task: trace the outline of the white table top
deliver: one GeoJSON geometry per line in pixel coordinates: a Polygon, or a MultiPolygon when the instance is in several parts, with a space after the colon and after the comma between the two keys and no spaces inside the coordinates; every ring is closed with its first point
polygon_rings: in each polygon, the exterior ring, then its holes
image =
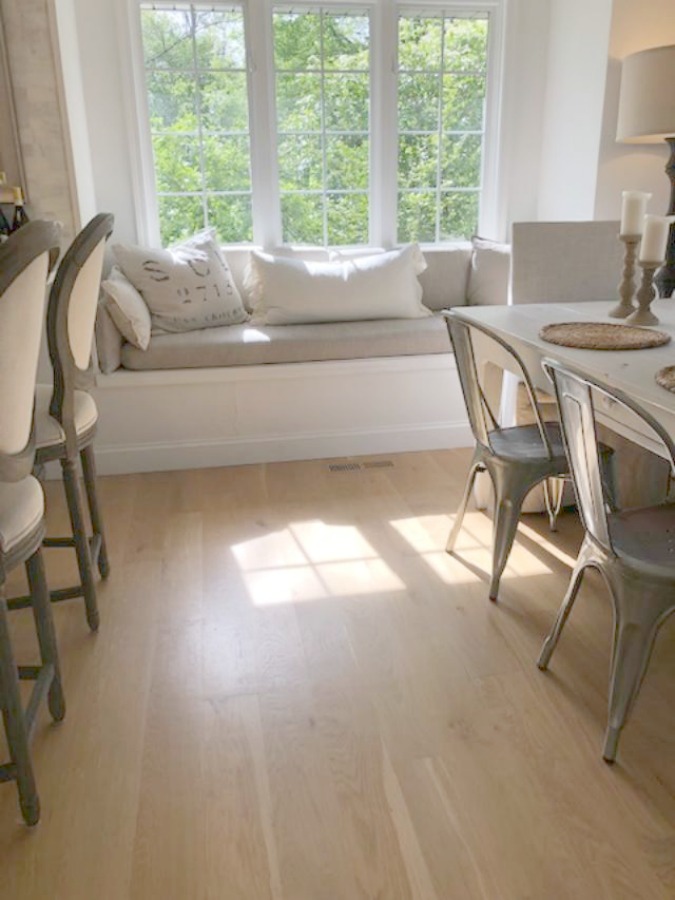
{"type": "MultiPolygon", "coordinates": [[[[454,310],[461,318],[478,323],[492,330],[520,354],[534,383],[550,391],[550,386],[541,367],[541,360],[547,357],[566,363],[580,371],[621,390],[644,406],[665,428],[675,438],[675,395],[656,384],[655,375],[663,367],[675,364],[675,299],[664,299],[653,302],[652,309],[661,322],[654,328],[670,333],[672,341],[663,347],[625,351],[604,351],[567,348],[546,342],[539,337],[539,331],[545,324],[580,321],[591,321],[621,323],[620,319],[610,319],[607,313],[616,303],[598,302],[559,304],[534,304],[507,306],[463,307],[454,310]]],[[[495,345],[491,344],[486,353],[492,353],[495,345]]],[[[476,353],[480,353],[478,340],[476,353]]],[[[495,359],[496,364],[501,364],[501,360],[495,359]]]]}

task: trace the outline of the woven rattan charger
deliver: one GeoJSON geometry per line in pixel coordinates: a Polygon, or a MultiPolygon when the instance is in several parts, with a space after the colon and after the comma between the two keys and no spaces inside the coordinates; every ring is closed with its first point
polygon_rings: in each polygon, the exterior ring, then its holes
{"type": "Polygon", "coordinates": [[[571,348],[599,350],[636,350],[662,346],[670,341],[670,335],[662,331],[621,324],[589,322],[569,322],[545,325],[538,333],[542,339],[550,343],[571,348]]]}
{"type": "Polygon", "coordinates": [[[668,366],[660,370],[656,373],[655,380],[659,385],[672,393],[675,393],[675,366],[668,366]]]}

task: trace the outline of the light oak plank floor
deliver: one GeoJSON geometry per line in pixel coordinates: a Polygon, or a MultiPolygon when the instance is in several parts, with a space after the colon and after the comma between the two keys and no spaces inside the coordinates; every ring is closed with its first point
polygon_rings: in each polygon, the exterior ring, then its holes
{"type": "MultiPolygon", "coordinates": [[[[618,763],[610,769],[600,758],[605,723],[611,611],[599,578],[589,576],[547,676],[536,670],[535,659],[562,597],[581,535],[575,514],[567,513],[553,536],[541,516],[525,516],[496,606],[486,600],[491,522],[484,513],[470,512],[454,558],[443,549],[469,461],[467,450],[395,455],[390,467],[362,458],[358,469],[331,472],[329,460],[100,479],[114,573],[100,588],[101,633],[89,634],[79,600],[54,607],[69,709],[65,722],[53,727],[43,713],[33,746],[43,810],[42,823],[31,832],[19,823],[14,785],[0,785],[0,897],[9,900],[441,900],[585,900],[675,897],[675,622],[664,627],[637,707],[623,737],[618,763]]],[[[53,587],[72,581],[74,565],[69,551],[49,551],[47,565],[53,587]]],[[[13,615],[17,651],[26,659],[35,647],[30,619],[24,612],[13,615]]],[[[50,531],[57,534],[65,519],[57,483],[48,485],[50,531]]]]}

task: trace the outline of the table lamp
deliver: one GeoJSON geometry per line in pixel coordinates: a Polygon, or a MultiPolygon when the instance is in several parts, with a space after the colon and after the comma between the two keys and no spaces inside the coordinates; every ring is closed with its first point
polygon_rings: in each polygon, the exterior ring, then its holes
{"type": "MultiPolygon", "coordinates": [[[[675,44],[643,50],[623,59],[617,130],[617,142],[652,144],[665,140],[670,148],[670,157],[664,169],[672,182],[668,214],[675,215],[675,44]]],[[[654,278],[660,297],[669,297],[675,289],[675,225],[671,225],[664,264],[654,278]]]]}

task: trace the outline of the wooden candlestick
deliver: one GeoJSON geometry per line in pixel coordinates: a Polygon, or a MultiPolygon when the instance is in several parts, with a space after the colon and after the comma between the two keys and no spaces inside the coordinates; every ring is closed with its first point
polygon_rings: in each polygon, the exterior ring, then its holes
{"type": "Polygon", "coordinates": [[[633,325],[655,325],[659,323],[659,319],[650,311],[650,306],[656,295],[655,289],[653,283],[654,275],[657,269],[661,266],[661,262],[644,261],[640,261],[639,264],[642,270],[642,281],[639,289],[637,293],[638,309],[627,319],[627,323],[633,325]]]}
{"type": "Polygon", "coordinates": [[[635,290],[635,282],[634,278],[637,249],[640,242],[641,236],[632,234],[620,234],[619,239],[625,244],[624,265],[621,282],[618,287],[620,299],[620,303],[609,312],[609,317],[620,318],[625,318],[633,313],[635,309],[632,301],[635,290]]]}

